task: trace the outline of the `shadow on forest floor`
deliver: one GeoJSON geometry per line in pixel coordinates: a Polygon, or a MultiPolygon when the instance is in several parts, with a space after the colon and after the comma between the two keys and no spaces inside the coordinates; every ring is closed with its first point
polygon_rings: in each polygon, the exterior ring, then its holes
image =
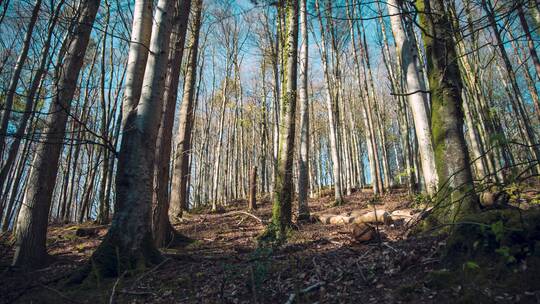
{"type": "MultiPolygon", "coordinates": [[[[444,237],[426,236],[420,237],[410,236],[402,226],[380,226],[381,240],[358,244],[351,236],[349,225],[326,225],[319,222],[300,224],[299,229],[292,232],[287,244],[279,248],[257,248],[256,238],[265,227],[254,218],[240,213],[229,212],[244,209],[245,202],[237,202],[226,207],[226,213],[218,214],[201,213],[188,215],[183,223],[176,225],[177,230],[195,241],[185,247],[163,249],[166,259],[163,263],[136,276],[102,281],[93,286],[63,287],[62,280],[88,258],[106,232],[106,227],[100,227],[95,235],[87,237],[77,237],[74,232],[78,226],[52,226],[49,231],[48,249],[54,260],[48,267],[37,271],[24,273],[12,271],[8,267],[12,252],[6,250],[0,258],[0,303],[281,303],[447,303],[451,302],[476,303],[536,303],[540,298],[540,290],[521,290],[501,288],[498,277],[478,285],[473,276],[460,281],[439,279],[445,276],[433,276],[447,271],[440,260],[439,249],[446,244],[444,237]]],[[[313,213],[337,213],[366,208],[373,197],[370,193],[357,192],[347,197],[347,204],[339,207],[330,207],[330,197],[311,200],[310,205],[313,213]]],[[[381,197],[380,206],[389,210],[409,207],[410,201],[404,193],[397,192],[381,197]]],[[[260,202],[260,208],[252,214],[267,220],[271,212],[270,202],[260,202]]]]}

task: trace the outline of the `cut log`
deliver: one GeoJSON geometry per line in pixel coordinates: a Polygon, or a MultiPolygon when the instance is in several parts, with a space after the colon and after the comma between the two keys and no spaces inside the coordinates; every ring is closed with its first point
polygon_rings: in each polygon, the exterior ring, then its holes
{"type": "Polygon", "coordinates": [[[372,211],[365,214],[361,216],[355,218],[353,222],[356,224],[365,223],[382,223],[388,225],[392,223],[392,218],[390,214],[386,211],[384,210],[375,210],[377,211],[372,211]]]}
{"type": "Polygon", "coordinates": [[[329,223],[335,225],[351,224],[354,219],[354,217],[345,216],[341,215],[337,215],[329,218],[329,223]]]}
{"type": "Polygon", "coordinates": [[[359,210],[355,210],[350,212],[349,215],[349,216],[354,217],[359,217],[370,212],[372,210],[368,209],[363,209],[359,210]]]}
{"type": "Polygon", "coordinates": [[[360,242],[365,242],[369,241],[373,239],[375,235],[375,231],[373,227],[363,223],[359,224],[355,224],[353,227],[352,232],[352,236],[355,241],[360,242]]]}
{"type": "Polygon", "coordinates": [[[324,215],[319,215],[318,218],[321,223],[325,224],[329,224],[330,222],[330,218],[334,217],[332,216],[334,215],[322,214],[324,215]]]}
{"type": "Polygon", "coordinates": [[[391,216],[393,220],[402,219],[408,219],[412,217],[413,217],[414,213],[412,209],[404,209],[402,210],[396,210],[391,213],[391,216]]]}

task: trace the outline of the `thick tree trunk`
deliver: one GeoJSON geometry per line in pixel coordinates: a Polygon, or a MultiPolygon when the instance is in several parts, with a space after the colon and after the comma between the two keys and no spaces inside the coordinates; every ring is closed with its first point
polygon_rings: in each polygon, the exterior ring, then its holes
{"type": "MultiPolygon", "coordinates": [[[[117,210],[114,215],[111,226],[103,241],[93,254],[88,268],[92,267],[96,276],[118,276],[124,271],[147,266],[159,262],[162,258],[153,241],[151,229],[151,212],[153,193],[154,166],[156,142],[163,105],[163,96],[168,58],[168,51],[174,11],[174,0],[159,0],[154,14],[151,39],[149,49],[149,54],[143,79],[140,100],[125,117],[116,178],[116,200],[117,210]]],[[[134,20],[134,27],[138,24],[134,20]]]]}
{"type": "Polygon", "coordinates": [[[75,26],[74,31],[55,86],[56,96],[52,103],[46,123],[46,127],[42,141],[38,146],[34,158],[29,178],[29,186],[26,192],[17,221],[15,253],[12,265],[34,267],[43,265],[46,261],[46,237],[49,211],[58,170],[59,159],[63,144],[67,121],[87,46],[94,21],[100,4],[100,0],[88,0],[82,5],[80,17],[75,26]]]}
{"type": "Polygon", "coordinates": [[[284,86],[286,90],[283,95],[280,106],[281,112],[281,120],[279,136],[279,151],[277,163],[277,171],[276,180],[274,186],[272,221],[264,236],[274,240],[281,241],[285,239],[287,231],[291,227],[293,190],[293,165],[294,149],[296,102],[297,78],[297,65],[298,59],[297,55],[298,41],[298,0],[286,0],[286,7],[288,17],[286,47],[282,48],[286,58],[284,86]]]}
{"type": "Polygon", "coordinates": [[[465,214],[477,211],[478,203],[474,188],[469,157],[463,131],[463,117],[461,95],[461,81],[454,42],[451,35],[452,27],[444,8],[444,2],[440,0],[417,0],[421,23],[426,31],[423,36],[427,55],[429,81],[432,99],[432,127],[436,165],[439,181],[438,205],[436,215],[438,221],[453,220],[465,214]]]}

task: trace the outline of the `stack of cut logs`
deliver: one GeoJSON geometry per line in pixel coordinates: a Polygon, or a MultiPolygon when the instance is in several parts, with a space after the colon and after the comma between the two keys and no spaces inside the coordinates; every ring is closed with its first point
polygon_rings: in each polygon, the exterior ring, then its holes
{"type": "Polygon", "coordinates": [[[319,221],[325,224],[338,225],[352,225],[352,230],[351,232],[354,239],[359,242],[366,242],[371,240],[376,236],[374,225],[386,225],[388,226],[396,224],[409,226],[416,222],[421,216],[423,212],[416,210],[408,209],[396,210],[391,212],[381,209],[376,209],[365,209],[344,213],[338,215],[332,214],[322,214],[316,216],[319,221]]]}

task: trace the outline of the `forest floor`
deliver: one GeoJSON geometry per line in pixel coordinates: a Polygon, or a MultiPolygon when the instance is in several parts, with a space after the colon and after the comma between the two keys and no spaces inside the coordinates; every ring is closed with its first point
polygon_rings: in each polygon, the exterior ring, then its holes
{"type": "MultiPolygon", "coordinates": [[[[9,246],[0,247],[0,303],[448,303],[452,302],[475,303],[540,303],[540,286],[531,289],[529,285],[510,288],[500,283],[501,277],[494,276],[481,284],[473,280],[461,279],[450,282],[442,276],[447,270],[440,257],[441,248],[445,246],[446,239],[440,235],[411,235],[404,225],[378,225],[378,236],[369,242],[359,243],[351,236],[351,225],[331,225],[318,222],[302,223],[291,234],[287,244],[278,248],[259,248],[256,239],[265,226],[256,218],[240,212],[245,210],[246,202],[237,202],[229,205],[222,214],[200,213],[187,215],[183,223],[176,226],[177,231],[195,240],[187,246],[170,247],[164,250],[165,261],[155,267],[133,276],[104,280],[92,286],[86,285],[66,287],[63,282],[68,274],[85,262],[99,243],[106,232],[107,227],[98,227],[97,234],[81,237],[74,233],[80,225],[50,226],[48,238],[48,247],[52,260],[48,267],[37,271],[23,273],[12,270],[8,266],[13,253],[9,246]]],[[[373,194],[356,192],[346,198],[346,205],[332,208],[330,196],[309,200],[311,212],[315,214],[329,213],[336,214],[373,207],[373,194]]],[[[413,203],[404,192],[395,191],[380,198],[376,207],[389,211],[410,208],[413,203]]],[[[252,214],[265,221],[271,217],[271,203],[263,200],[252,214]]],[[[515,271],[540,271],[521,267],[515,271]]],[[[86,223],[84,227],[92,227],[93,223],[86,223]]]]}

